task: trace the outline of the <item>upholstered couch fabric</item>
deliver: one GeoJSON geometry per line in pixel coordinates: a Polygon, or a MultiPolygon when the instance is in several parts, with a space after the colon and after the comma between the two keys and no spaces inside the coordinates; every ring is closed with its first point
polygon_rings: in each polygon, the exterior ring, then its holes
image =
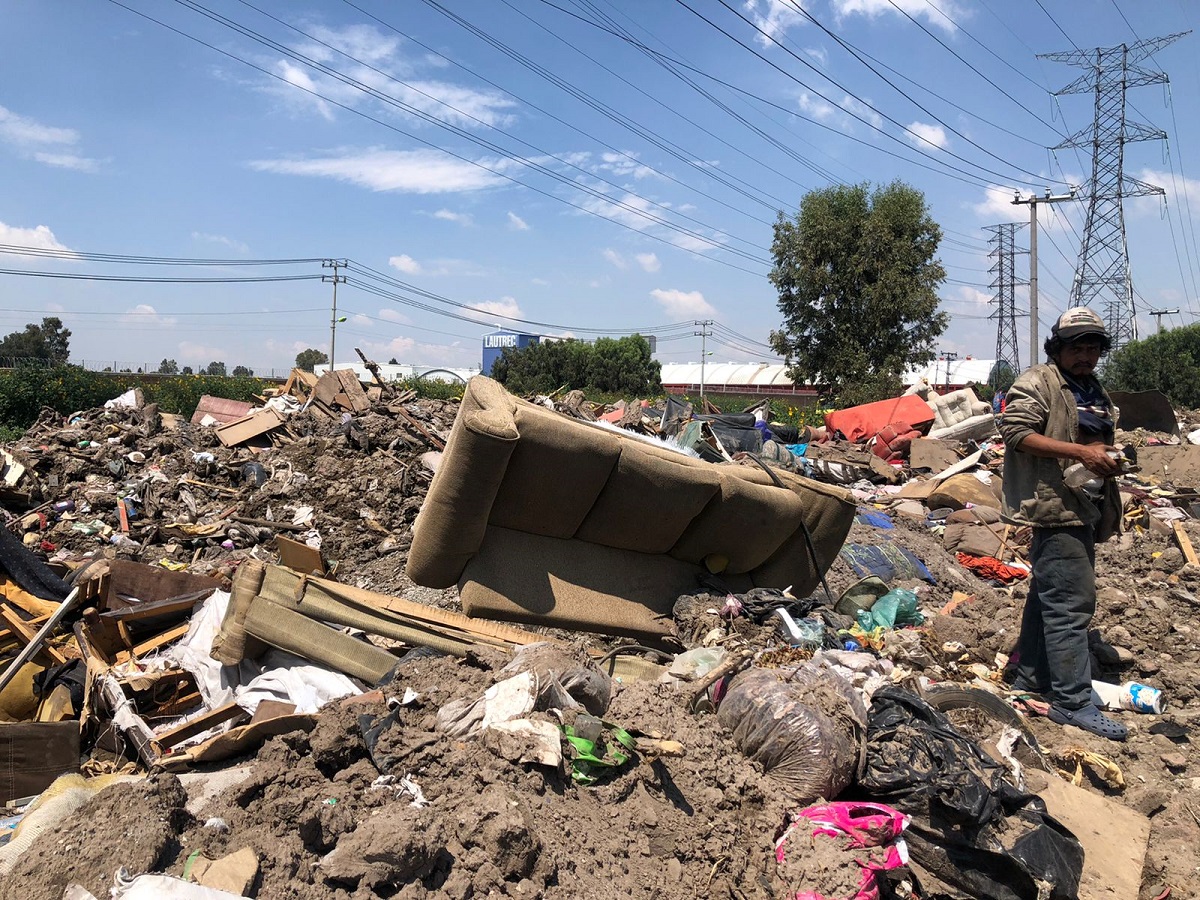
{"type": "Polygon", "coordinates": [[[855,510],[845,491],[778,471],[781,487],[758,465],[711,464],[616,431],[575,420],[511,396],[496,381],[480,376],[470,380],[442,460],[416,524],[406,572],[415,583],[443,589],[457,584],[467,614],[505,620],[646,637],[669,635],[671,608],[679,595],[695,590],[699,573],[717,569],[733,590],[791,586],[799,596],[812,590],[841,547],[855,510]],[[807,526],[817,556],[814,562],[803,532],[807,526]]]}

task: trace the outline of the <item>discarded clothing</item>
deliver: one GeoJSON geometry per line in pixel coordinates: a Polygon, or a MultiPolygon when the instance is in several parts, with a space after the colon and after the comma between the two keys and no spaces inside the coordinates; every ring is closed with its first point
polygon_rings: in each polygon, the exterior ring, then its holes
{"type": "Polygon", "coordinates": [[[997,581],[1007,584],[1022,578],[1028,577],[1029,572],[1023,569],[1008,565],[993,557],[979,557],[960,552],[955,555],[959,563],[970,570],[980,578],[997,581]]]}

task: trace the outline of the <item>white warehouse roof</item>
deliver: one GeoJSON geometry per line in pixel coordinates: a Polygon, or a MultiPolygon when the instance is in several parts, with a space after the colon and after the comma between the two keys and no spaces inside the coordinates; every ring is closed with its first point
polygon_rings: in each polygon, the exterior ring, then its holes
{"type": "MultiPolygon", "coordinates": [[[[949,384],[987,383],[998,360],[969,358],[951,360],[939,359],[923,367],[910,369],[902,377],[903,386],[910,386],[925,378],[932,385],[949,384]]],[[[793,382],[786,376],[784,364],[759,363],[708,363],[703,368],[703,377],[705,385],[791,386],[793,382]]],[[[665,385],[699,384],[701,380],[701,365],[697,363],[670,363],[662,365],[661,380],[665,385]]]]}

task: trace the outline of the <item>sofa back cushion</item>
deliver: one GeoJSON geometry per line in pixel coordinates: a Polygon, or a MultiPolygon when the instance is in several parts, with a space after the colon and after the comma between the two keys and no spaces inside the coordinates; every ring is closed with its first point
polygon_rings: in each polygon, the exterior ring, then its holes
{"type": "Polygon", "coordinates": [[[617,435],[598,428],[590,428],[556,413],[521,401],[516,409],[515,425],[520,437],[508,461],[507,470],[486,520],[492,525],[526,533],[566,539],[574,537],[603,490],[616,466],[621,452],[617,435]]]}
{"type": "Polygon", "coordinates": [[[682,454],[659,451],[630,439],[624,439],[618,463],[575,536],[581,540],[616,548],[663,555],[672,549],[690,524],[719,492],[719,482],[713,466],[682,454]]]}

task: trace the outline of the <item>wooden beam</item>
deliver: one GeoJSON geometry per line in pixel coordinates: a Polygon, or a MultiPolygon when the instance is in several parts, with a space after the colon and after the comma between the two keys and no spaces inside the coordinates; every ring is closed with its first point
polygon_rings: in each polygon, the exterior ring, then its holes
{"type": "Polygon", "coordinates": [[[156,736],[156,742],[164,748],[171,748],[187,739],[225,722],[240,717],[249,718],[249,714],[235,702],[231,702],[216,708],[177,727],[164,732],[156,736]]]}
{"type": "Polygon", "coordinates": [[[1196,552],[1180,521],[1176,519],[1172,524],[1174,535],[1184,556],[1187,563],[1193,566],[1200,565],[1196,552]]]}
{"type": "MultiPolygon", "coordinates": [[[[42,617],[40,622],[28,622],[24,620],[12,609],[5,604],[0,603],[0,620],[20,643],[27,646],[35,639],[37,626],[43,623],[49,617],[42,617]]],[[[40,651],[60,665],[66,662],[66,658],[57,650],[47,644],[41,647],[40,651]]]]}

